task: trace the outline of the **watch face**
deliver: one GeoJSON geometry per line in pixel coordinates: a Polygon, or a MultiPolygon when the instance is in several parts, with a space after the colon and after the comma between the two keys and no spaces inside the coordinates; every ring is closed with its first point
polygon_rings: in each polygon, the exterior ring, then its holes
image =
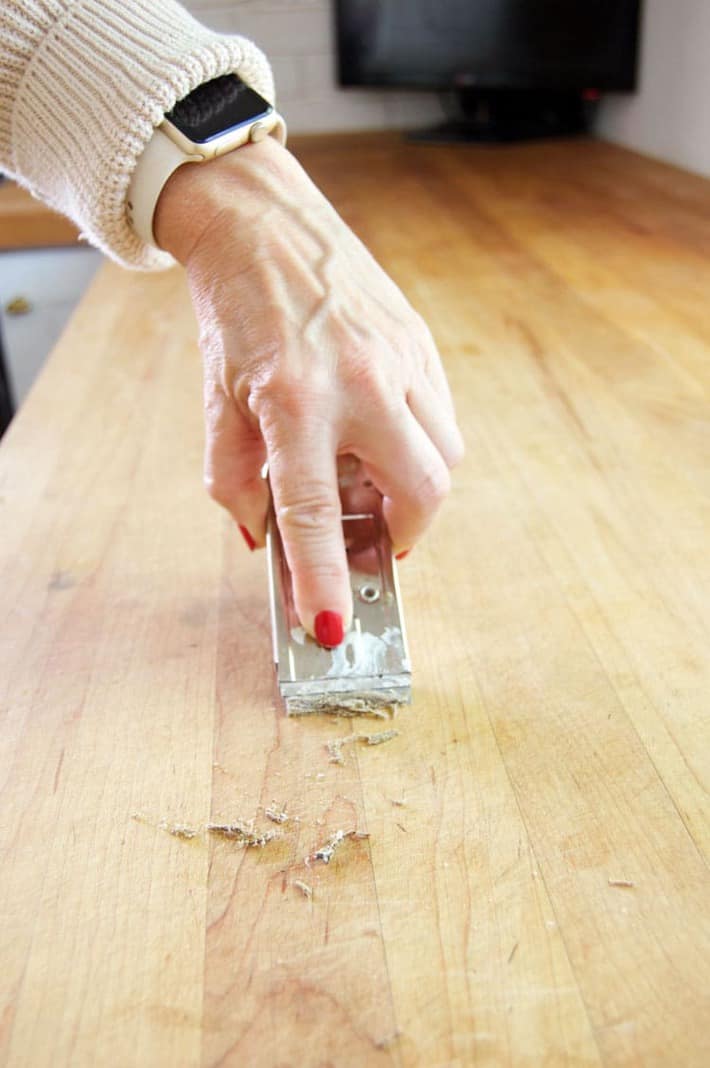
{"type": "Polygon", "coordinates": [[[206,143],[223,134],[266,115],[272,111],[271,105],[237,76],[231,74],[216,78],[200,86],[177,104],[165,117],[189,140],[196,143],[206,143]]]}

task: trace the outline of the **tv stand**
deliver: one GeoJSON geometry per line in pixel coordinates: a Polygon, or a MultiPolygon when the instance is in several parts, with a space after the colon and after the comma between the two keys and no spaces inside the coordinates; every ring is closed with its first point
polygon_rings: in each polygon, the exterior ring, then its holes
{"type": "Polygon", "coordinates": [[[497,143],[516,142],[543,138],[576,136],[588,132],[594,104],[578,91],[508,90],[479,90],[471,88],[458,88],[456,92],[460,115],[437,126],[408,132],[407,139],[415,142],[438,143],[459,143],[464,142],[497,143]]]}

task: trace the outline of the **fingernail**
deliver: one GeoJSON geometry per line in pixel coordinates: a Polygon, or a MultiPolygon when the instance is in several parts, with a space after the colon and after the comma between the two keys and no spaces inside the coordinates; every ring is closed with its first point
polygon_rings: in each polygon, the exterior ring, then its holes
{"type": "Polygon", "coordinates": [[[330,611],[321,611],[316,616],[314,622],[315,635],[318,642],[323,646],[327,648],[332,648],[339,645],[342,641],[344,636],[344,632],[342,616],[338,613],[330,611]]]}
{"type": "Polygon", "coordinates": [[[398,561],[402,561],[408,556],[412,549],[408,549],[396,554],[395,559],[398,561]]]}
{"type": "Polygon", "coordinates": [[[243,526],[239,524],[239,529],[249,549],[253,552],[256,547],[256,543],[247,529],[243,526]]]}

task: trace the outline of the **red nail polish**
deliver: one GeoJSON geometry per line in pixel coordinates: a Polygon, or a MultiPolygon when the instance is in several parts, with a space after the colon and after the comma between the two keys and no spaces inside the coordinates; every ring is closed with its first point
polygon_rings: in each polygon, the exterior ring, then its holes
{"type": "Polygon", "coordinates": [[[315,634],[318,642],[323,646],[327,648],[332,648],[339,645],[342,641],[344,636],[344,632],[342,616],[338,613],[330,611],[321,611],[316,616],[314,622],[315,634]]]}
{"type": "Polygon", "coordinates": [[[256,544],[254,540],[248,530],[243,526],[239,525],[239,529],[249,549],[253,552],[256,548],[256,544]]]}
{"type": "Polygon", "coordinates": [[[395,558],[397,561],[401,561],[405,559],[410,553],[412,549],[408,549],[396,554],[395,558]]]}

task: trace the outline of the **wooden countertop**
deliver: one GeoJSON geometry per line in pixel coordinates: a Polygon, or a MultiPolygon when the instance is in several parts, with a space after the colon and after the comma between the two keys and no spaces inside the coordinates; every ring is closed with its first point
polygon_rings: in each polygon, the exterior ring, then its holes
{"type": "Polygon", "coordinates": [[[74,244],[78,241],[78,230],[67,218],[53,211],[31,196],[29,192],[8,179],[0,182],[0,251],[74,244]]]}
{"type": "Polygon", "coordinates": [[[396,721],[400,735],[384,746],[346,746],[343,766],[329,762],[326,744],[363,724],[285,718],[274,695],[264,555],[249,556],[229,520],[202,494],[200,377],[194,325],[180,272],[149,277],[104,267],[0,449],[2,636],[0,643],[1,780],[0,1061],[6,1065],[473,1066],[709,1064],[710,402],[710,183],[600,143],[560,143],[498,148],[411,147],[390,136],[302,139],[295,151],[432,325],[448,368],[469,450],[448,505],[432,533],[400,570],[415,671],[415,701],[396,721]],[[169,830],[251,818],[282,836],[261,849],[202,834],[188,840],[169,830]],[[358,829],[371,837],[346,842],[329,865],[303,860],[338,829],[358,829]],[[263,810],[285,805],[292,819],[278,827],[263,810]]]}

